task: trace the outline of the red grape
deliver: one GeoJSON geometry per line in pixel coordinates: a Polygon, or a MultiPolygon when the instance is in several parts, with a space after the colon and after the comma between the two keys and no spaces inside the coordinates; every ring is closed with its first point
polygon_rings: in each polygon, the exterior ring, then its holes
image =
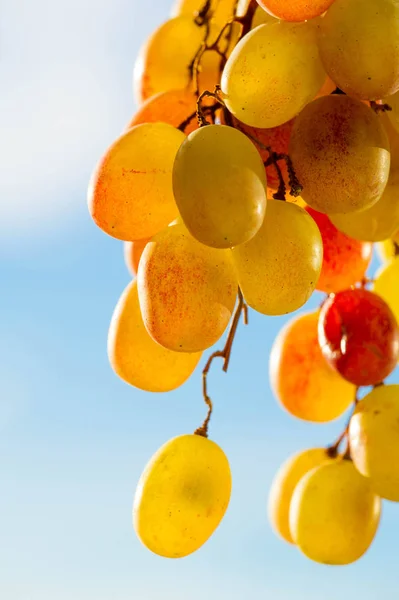
{"type": "Polygon", "coordinates": [[[380,296],[364,289],[354,289],[341,292],[334,296],[330,296],[323,306],[319,317],[319,342],[326,360],[346,379],[357,386],[363,386],[374,385],[381,382],[392,372],[396,365],[399,357],[399,328],[395,318],[390,308],[380,296]]]}
{"type": "Polygon", "coordinates": [[[372,254],[372,244],[368,242],[364,242],[353,239],[338,230],[327,215],[319,212],[310,207],[306,207],[307,212],[312,216],[319,228],[322,237],[323,245],[323,262],[321,274],[317,284],[316,289],[328,293],[341,291],[362,280],[369,265],[372,254]]]}

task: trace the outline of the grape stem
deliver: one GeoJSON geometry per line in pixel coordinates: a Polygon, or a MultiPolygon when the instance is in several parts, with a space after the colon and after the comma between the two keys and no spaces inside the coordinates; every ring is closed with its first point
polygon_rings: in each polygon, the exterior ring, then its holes
{"type": "Polygon", "coordinates": [[[389,104],[385,103],[379,103],[375,101],[370,101],[370,107],[375,113],[386,112],[392,111],[392,107],[389,104]]]}
{"type": "Polygon", "coordinates": [[[234,312],[226,342],[223,350],[219,350],[210,355],[202,373],[203,381],[203,397],[205,402],[208,407],[208,412],[205,420],[201,427],[194,432],[195,435],[199,435],[203,437],[208,437],[208,429],[213,410],[212,400],[208,394],[207,378],[213,362],[215,358],[223,358],[223,371],[227,372],[229,366],[233,344],[240,320],[242,314],[245,326],[248,324],[248,308],[240,288],[238,288],[238,301],[234,312]]]}
{"type": "Polygon", "coordinates": [[[329,457],[334,458],[338,457],[339,447],[346,438],[347,442],[346,447],[344,453],[341,455],[346,459],[350,459],[350,450],[348,436],[350,423],[355,409],[359,401],[358,393],[360,388],[356,388],[354,400],[354,405],[348,421],[344,430],[333,445],[327,447],[326,451],[329,457]]]}

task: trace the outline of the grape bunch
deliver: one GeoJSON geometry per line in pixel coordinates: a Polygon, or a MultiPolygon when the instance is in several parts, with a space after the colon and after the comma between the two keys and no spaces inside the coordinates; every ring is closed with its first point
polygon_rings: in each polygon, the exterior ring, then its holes
{"type": "Polygon", "coordinates": [[[399,2],[389,0],[177,0],[170,17],[143,45],[134,67],[134,95],[139,108],[125,130],[104,155],[93,173],[88,192],[89,209],[94,222],[107,234],[124,242],[125,260],[133,277],[114,310],[108,337],[108,356],[114,372],[131,386],[150,392],[168,392],[182,385],[193,374],[203,354],[226,334],[224,347],[211,353],[202,372],[202,389],[207,408],[206,420],[195,432],[169,440],[150,460],[139,481],[133,505],[133,525],[142,543],[155,554],[171,558],[184,557],[200,548],[217,528],[229,505],[232,478],[228,461],[222,449],[207,437],[212,408],[206,377],[214,360],[220,358],[227,372],[238,323],[248,321],[249,308],[267,316],[290,314],[304,306],[315,290],[324,294],[319,310],[296,314],[277,336],[270,355],[270,383],[275,396],[286,411],[298,419],[318,423],[332,421],[352,407],[349,423],[337,441],[323,448],[309,448],[290,458],[277,473],[269,495],[269,519],[278,534],[315,562],[338,565],[354,562],[368,550],[379,525],[382,499],[399,502],[399,386],[385,382],[399,360],[399,2]],[[366,277],[374,243],[385,265],[372,279],[366,277]]]}

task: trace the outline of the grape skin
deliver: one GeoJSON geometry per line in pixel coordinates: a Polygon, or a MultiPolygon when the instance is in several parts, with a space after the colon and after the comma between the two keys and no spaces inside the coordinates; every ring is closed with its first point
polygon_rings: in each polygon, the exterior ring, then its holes
{"type": "Polygon", "coordinates": [[[385,300],[395,316],[395,318],[399,324],[399,260],[395,258],[390,261],[390,262],[379,269],[375,275],[373,286],[373,291],[385,300]]]}
{"type": "Polygon", "coordinates": [[[384,385],[374,389],[357,405],[350,423],[349,436],[352,457],[355,465],[359,472],[367,478],[375,493],[388,500],[399,502],[399,452],[398,433],[399,411],[399,385],[384,385]]]}
{"type": "Polygon", "coordinates": [[[170,226],[152,238],[146,247],[141,258],[138,273],[138,291],[143,320],[147,330],[155,341],[168,349],[179,352],[196,352],[207,349],[217,342],[224,332],[231,318],[237,294],[238,282],[229,251],[210,248],[196,241],[182,224],[177,223],[170,226]]]}
{"type": "Polygon", "coordinates": [[[328,364],[322,354],[318,341],[318,328],[319,312],[299,314],[283,327],[273,345],[270,356],[269,375],[271,387],[276,398],[287,412],[295,417],[306,421],[323,423],[331,421],[342,415],[352,403],[355,396],[355,386],[346,381],[335,371],[328,364]]]}
{"type": "Polygon", "coordinates": [[[310,559],[320,563],[332,565],[345,565],[355,562],[368,550],[375,536],[379,523],[381,511],[381,502],[379,497],[375,495],[368,480],[360,475],[351,461],[341,459],[315,468],[303,478],[295,489],[290,507],[290,527],[293,538],[300,550],[310,559]]]}
{"type": "Polygon", "coordinates": [[[260,230],[252,240],[233,249],[232,253],[242,291],[246,302],[257,311],[267,315],[280,315],[290,313],[304,305],[314,290],[321,271],[323,253],[321,236],[313,219],[300,207],[292,203],[269,199],[266,217],[260,230]]]}
{"type": "Polygon", "coordinates": [[[191,376],[201,357],[201,353],[187,354],[172,352],[162,347],[151,338],[145,328],[140,309],[136,281],[132,281],[127,287],[121,297],[116,307],[112,318],[108,336],[108,356],[114,372],[124,381],[137,388],[150,392],[168,392],[181,386],[191,376]],[[157,372],[154,377],[154,368],[157,372]]]}
{"type": "Polygon", "coordinates": [[[198,435],[183,435],[169,441],[160,448],[147,465],[139,481],[134,499],[133,512],[134,528],[141,542],[154,553],[167,558],[180,558],[188,555],[199,549],[215,531],[223,517],[229,504],[231,492],[231,474],[228,460],[219,446],[212,441],[198,435]]]}
{"type": "Polygon", "coordinates": [[[334,0],[257,0],[262,7],[272,15],[279,19],[297,22],[309,20],[321,15],[330,7],[334,0]]]}
{"type": "Polygon", "coordinates": [[[151,238],[145,238],[145,239],[132,242],[124,242],[124,256],[126,265],[128,270],[133,277],[137,275],[139,263],[143,252],[147,244],[151,238]]]}
{"type": "Polygon", "coordinates": [[[190,232],[199,242],[214,248],[229,248],[248,241],[257,233],[265,218],[266,204],[266,176],[264,166],[256,147],[244,134],[234,128],[222,125],[210,125],[201,128],[189,135],[177,153],[173,171],[173,188],[176,202],[183,220],[190,232]]]}
{"type": "Polygon", "coordinates": [[[290,141],[290,153],[297,176],[303,187],[302,195],[304,200],[317,211],[329,214],[354,212],[370,207],[381,198],[388,180],[390,165],[389,141],[383,126],[374,112],[362,103],[347,96],[331,95],[319,98],[308,105],[296,119],[290,141]]]}
{"type": "Polygon", "coordinates": [[[326,75],[318,55],[314,26],[306,23],[296,24],[277,22],[262,25],[253,30],[240,41],[231,54],[223,71],[221,85],[224,100],[227,107],[234,116],[247,125],[259,128],[267,128],[279,126],[297,115],[310,100],[314,98],[324,83],[326,75]]]}

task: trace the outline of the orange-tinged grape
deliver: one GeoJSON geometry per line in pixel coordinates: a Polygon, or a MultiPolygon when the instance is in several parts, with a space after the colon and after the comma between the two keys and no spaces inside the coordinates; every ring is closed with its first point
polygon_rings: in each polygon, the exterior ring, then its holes
{"type": "Polygon", "coordinates": [[[320,277],[317,283],[316,289],[328,293],[335,293],[348,288],[353,285],[361,281],[364,277],[372,256],[372,244],[353,239],[340,232],[326,215],[318,212],[310,207],[305,208],[318,225],[323,241],[323,264],[320,277]]]}
{"type": "Polygon", "coordinates": [[[232,253],[238,276],[240,286],[247,304],[259,312],[269,315],[279,315],[286,314],[298,309],[308,300],[315,288],[321,270],[323,254],[322,241],[317,225],[304,209],[292,203],[275,200],[268,200],[267,215],[261,228],[255,237],[248,242],[232,249],[232,253]]]}
{"type": "Polygon", "coordinates": [[[210,248],[196,241],[182,224],[176,222],[152,238],[145,249],[140,262],[138,274],[138,285],[140,304],[145,325],[153,339],[170,350],[186,352],[196,352],[208,348],[218,341],[225,330],[231,317],[237,294],[237,278],[229,251],[210,248]]]}
{"type": "Polygon", "coordinates": [[[314,98],[324,83],[326,75],[318,55],[315,27],[307,23],[295,24],[278,21],[262,25],[253,30],[238,43],[231,54],[223,71],[221,86],[225,103],[230,112],[241,121],[248,125],[259,128],[271,128],[282,124],[296,116],[310,100],[314,98]]]}
{"type": "Polygon", "coordinates": [[[376,244],[377,252],[382,262],[390,262],[391,259],[399,255],[399,229],[391,238],[384,241],[380,243],[376,244]]]}
{"type": "MultiPolygon", "coordinates": [[[[191,77],[189,67],[206,37],[206,26],[198,26],[192,16],[181,16],[167,21],[157,29],[142,48],[134,68],[134,87],[136,100],[139,104],[158,93],[170,90],[183,89],[191,86],[191,77]]],[[[200,85],[201,91],[205,89],[213,90],[219,79],[219,72],[220,58],[216,52],[206,52],[201,61],[200,85]]]]}
{"type": "Polygon", "coordinates": [[[384,299],[389,306],[399,324],[399,261],[397,258],[393,258],[390,262],[382,266],[374,276],[373,291],[384,299]]]}
{"type": "Polygon", "coordinates": [[[331,220],[338,229],[348,235],[355,239],[373,242],[381,241],[385,240],[394,234],[399,228],[399,177],[395,177],[392,181],[391,177],[380,199],[370,208],[357,212],[349,214],[341,214],[331,215],[331,220]]]}
{"type": "Polygon", "coordinates": [[[331,78],[327,76],[321,88],[318,92],[316,96],[316,98],[329,95],[336,89],[336,85],[335,84],[331,79],[331,78]]]}
{"type": "Polygon", "coordinates": [[[176,202],[184,223],[194,237],[203,244],[216,248],[230,248],[252,239],[263,223],[266,207],[266,180],[265,169],[259,153],[253,143],[241,132],[231,127],[222,125],[209,125],[199,129],[188,136],[177,154],[173,171],[173,186],[176,202]]]}
{"type": "Polygon", "coordinates": [[[258,2],[264,9],[277,18],[287,21],[299,22],[308,20],[320,16],[330,7],[334,0],[257,0],[258,2]]]}
{"type": "Polygon", "coordinates": [[[124,256],[126,265],[128,269],[132,276],[137,275],[139,263],[144,249],[151,238],[144,238],[146,239],[129,242],[124,242],[124,256]]]}
{"type": "MultiPolygon", "coordinates": [[[[230,20],[233,17],[236,0],[214,0],[211,2],[212,18],[219,22],[224,23],[230,20]]],[[[192,15],[201,11],[205,4],[205,0],[176,0],[172,9],[172,16],[174,17],[182,15],[192,15]]]]}
{"type": "MultiPolygon", "coordinates": [[[[288,154],[289,148],[289,142],[294,123],[294,119],[277,127],[266,129],[255,128],[244,124],[234,118],[233,121],[235,126],[244,133],[254,137],[264,145],[269,147],[278,154],[288,154]]],[[[274,191],[279,187],[279,180],[276,169],[274,165],[266,166],[267,182],[268,188],[274,191]]],[[[278,163],[285,181],[288,181],[288,171],[286,162],[282,160],[278,163]]],[[[269,157],[269,152],[259,147],[260,154],[263,161],[267,161],[269,157]]]]}
{"type": "Polygon", "coordinates": [[[305,202],[320,212],[329,214],[353,212],[370,207],[377,202],[382,195],[389,176],[390,162],[389,141],[384,128],[375,112],[357,100],[341,95],[332,95],[319,98],[308,104],[295,121],[290,142],[290,154],[298,178],[303,187],[302,195],[305,202]]]}
{"type": "Polygon", "coordinates": [[[355,562],[368,550],[374,538],[379,525],[381,510],[381,500],[372,490],[369,480],[360,475],[351,461],[341,459],[316,467],[303,478],[295,489],[290,506],[290,529],[295,542],[303,554],[314,561],[330,565],[345,565],[355,562]]]}
{"type": "Polygon", "coordinates": [[[229,504],[231,493],[231,474],[228,461],[222,449],[212,441],[199,435],[183,435],[170,440],[158,450],[147,465],[139,481],[134,500],[133,513],[134,529],[141,542],[154,553],[167,558],[181,558],[198,550],[212,535],[221,521],[229,504]]]}
{"type": "Polygon", "coordinates": [[[172,177],[173,164],[178,150],[185,137],[183,133],[172,126],[162,123],[136,125],[120,137],[107,151],[94,172],[89,187],[88,198],[89,210],[94,221],[103,231],[116,238],[126,241],[135,241],[154,235],[178,216],[178,210],[173,196],[172,177]]]}
{"type": "Polygon", "coordinates": [[[399,502],[399,438],[398,434],[399,412],[399,385],[383,385],[374,389],[357,405],[350,423],[349,433],[351,456],[357,469],[367,478],[373,490],[381,497],[392,501],[399,502]]]}
{"type": "Polygon", "coordinates": [[[116,374],[126,382],[135,387],[150,392],[165,392],[173,390],[180,386],[191,376],[201,357],[200,353],[189,354],[173,352],[162,347],[151,338],[144,325],[140,310],[136,281],[132,281],[127,287],[121,297],[115,309],[111,323],[108,338],[108,354],[111,365],[116,374]]]}
{"type": "Polygon", "coordinates": [[[302,478],[310,471],[314,468],[319,466],[331,459],[328,454],[326,448],[313,448],[298,453],[291,457],[281,466],[274,479],[270,490],[268,504],[268,512],[269,520],[275,532],[280,535],[283,539],[289,543],[294,543],[290,530],[289,519],[289,515],[291,500],[296,487],[302,478]]]}
{"type": "Polygon", "coordinates": [[[351,96],[366,100],[378,100],[394,93],[399,89],[399,3],[395,0],[335,0],[319,25],[319,44],[320,54],[327,72],[340,88],[351,96]]]}
{"type": "Polygon", "coordinates": [[[334,420],[343,414],[353,402],[356,390],[355,386],[347,382],[328,365],[322,354],[318,341],[318,311],[299,315],[289,322],[281,331],[274,343],[270,357],[270,366],[269,370],[272,389],[276,397],[285,409],[292,415],[305,421],[320,422],[326,422],[334,420]]]}
{"type": "MultiPolygon", "coordinates": [[[[186,89],[179,90],[168,90],[150,98],[140,107],[133,117],[128,126],[129,129],[138,124],[162,122],[177,127],[187,120],[196,110],[196,98],[193,93],[186,89]]],[[[186,135],[198,128],[198,122],[195,116],[187,125],[184,130],[186,135]]]]}

